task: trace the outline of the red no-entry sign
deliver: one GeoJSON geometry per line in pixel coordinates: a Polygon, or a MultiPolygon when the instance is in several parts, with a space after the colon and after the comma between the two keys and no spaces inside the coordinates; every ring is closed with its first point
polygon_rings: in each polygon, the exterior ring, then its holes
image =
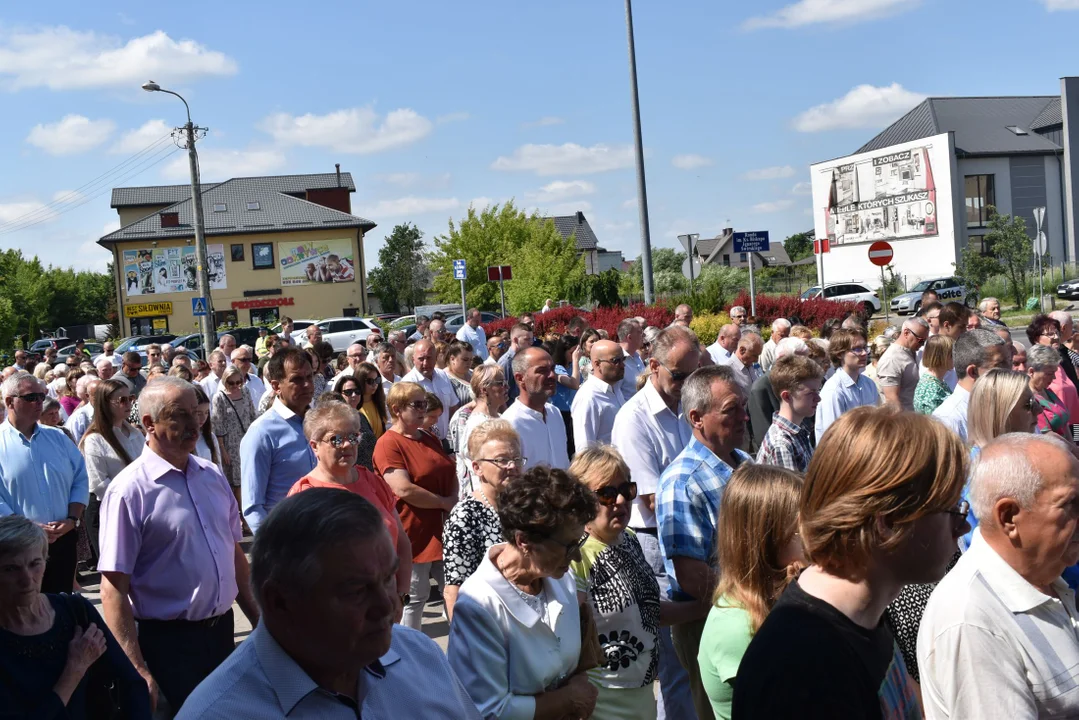
{"type": "Polygon", "coordinates": [[[871,244],[868,251],[869,260],[875,265],[883,267],[887,265],[892,261],[894,253],[890,244],[884,241],[878,241],[871,244]]]}

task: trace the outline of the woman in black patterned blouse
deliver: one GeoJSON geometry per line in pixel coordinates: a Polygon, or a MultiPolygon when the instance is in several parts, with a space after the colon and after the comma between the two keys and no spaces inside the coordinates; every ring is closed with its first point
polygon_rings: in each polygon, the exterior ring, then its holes
{"type": "Polygon", "coordinates": [[[519,476],[523,471],[526,459],[521,457],[521,445],[519,436],[507,421],[496,419],[483,422],[471,432],[467,443],[474,477],[479,480],[478,490],[455,505],[445,523],[443,541],[443,550],[445,581],[444,598],[447,618],[452,620],[452,611],[460,586],[479,566],[486,552],[490,547],[503,541],[502,528],[496,510],[496,499],[499,488],[507,478],[519,476]]]}

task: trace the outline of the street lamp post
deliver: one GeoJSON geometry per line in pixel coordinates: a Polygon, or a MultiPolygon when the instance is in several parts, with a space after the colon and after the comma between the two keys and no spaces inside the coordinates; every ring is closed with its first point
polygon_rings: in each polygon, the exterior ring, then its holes
{"type": "Polygon", "coordinates": [[[176,92],[162,88],[155,82],[151,80],[141,86],[148,92],[162,92],[176,96],[184,103],[187,114],[187,122],[184,128],[188,152],[195,228],[195,245],[197,265],[197,282],[199,295],[206,300],[206,314],[199,318],[205,356],[208,360],[210,352],[216,347],[214,322],[214,312],[208,273],[208,261],[205,237],[203,208],[201,194],[201,186],[197,154],[195,146],[195,127],[191,119],[190,109],[186,100],[176,92]]]}
{"type": "Polygon", "coordinates": [[[649,222],[643,152],[643,145],[639,103],[631,0],[625,0],[628,43],[628,52],[631,86],[632,107],[634,123],[635,158],[638,191],[638,205],[641,239],[641,254],[644,300],[646,304],[654,303],[652,260],[651,255],[649,222]]]}

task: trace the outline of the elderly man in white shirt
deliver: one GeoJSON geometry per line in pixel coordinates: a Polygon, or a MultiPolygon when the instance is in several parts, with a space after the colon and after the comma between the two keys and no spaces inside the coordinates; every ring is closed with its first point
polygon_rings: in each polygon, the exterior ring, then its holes
{"type": "Polygon", "coordinates": [[[415,343],[413,354],[413,369],[402,378],[403,381],[416,383],[422,386],[425,390],[438,396],[443,404],[443,410],[435,427],[436,435],[441,439],[446,439],[449,419],[459,407],[459,402],[452,385],[443,372],[436,368],[437,353],[433,342],[425,339],[415,343]]]}
{"type": "Polygon", "coordinates": [[[957,433],[965,443],[967,439],[967,429],[968,411],[970,395],[978,378],[990,369],[996,368],[1009,369],[1011,361],[1010,347],[995,332],[983,329],[976,329],[963,333],[953,344],[953,362],[958,381],[954,390],[933,412],[933,417],[943,423],[957,433]]]}
{"type": "Polygon", "coordinates": [[[771,325],[771,335],[769,340],[764,344],[759,361],[761,368],[765,373],[769,372],[776,359],[776,349],[779,342],[786,338],[789,334],[792,326],[789,320],[782,318],[777,318],[771,325]]]}
{"type": "Polygon", "coordinates": [[[519,387],[519,396],[502,415],[502,419],[510,423],[521,438],[522,456],[526,458],[530,466],[541,464],[564,470],[568,469],[569,463],[566,427],[560,411],[548,401],[554,395],[556,388],[553,359],[544,349],[533,347],[517,352],[512,364],[515,380],[519,387]]]}
{"type": "Polygon", "coordinates": [[[487,340],[485,332],[481,325],[482,319],[480,311],[476,308],[470,308],[468,312],[466,321],[456,334],[456,339],[471,345],[476,356],[485,361],[488,357],[487,340]]]}
{"type": "MultiPolygon", "coordinates": [[[[648,362],[650,374],[641,391],[628,399],[616,416],[611,441],[626,461],[639,492],[632,505],[629,525],[635,532],[644,554],[660,585],[661,597],[666,597],[667,579],[657,534],[655,507],[660,475],[682,451],[693,436],[693,430],[682,415],[681,396],[683,383],[699,365],[700,349],[696,334],[684,327],[671,326],[658,333],[648,362]]],[[[659,718],[689,718],[695,716],[688,676],[673,649],[669,628],[660,628],[659,697],[659,718]]]]}
{"type": "Polygon", "coordinates": [[[212,400],[220,386],[222,375],[228,365],[228,359],[223,350],[219,348],[212,351],[209,356],[208,362],[211,371],[199,384],[206,394],[208,398],[212,400]]]}
{"type": "Polygon", "coordinates": [[[65,427],[78,444],[92,422],[94,415],[93,406],[91,399],[101,379],[86,374],[78,380],[76,387],[76,394],[80,399],[85,398],[86,402],[74,410],[65,423],[65,427]]]}
{"type": "MultiPolygon", "coordinates": [[[[1079,620],[1075,594],[1061,577],[1062,572],[1079,561],[1079,464],[1071,446],[1057,436],[1016,433],[999,437],[982,448],[971,477],[971,508],[979,522],[971,547],[933,591],[921,621],[917,644],[925,718],[1038,718],[1079,716],[1079,620]]],[[[966,524],[961,517],[945,514],[940,521],[966,524]]]]}
{"type": "Polygon", "coordinates": [[[709,345],[706,349],[715,364],[725,364],[733,354],[737,348],[741,333],[739,326],[735,324],[728,324],[721,327],[714,344],[709,345]]]}
{"type": "Polygon", "coordinates": [[[592,372],[575,395],[571,405],[571,413],[575,447],[577,451],[598,443],[610,444],[615,416],[624,403],[624,397],[619,386],[625,371],[625,358],[621,346],[609,340],[599,340],[593,344],[590,354],[592,372]]]}
{"type": "Polygon", "coordinates": [[[401,381],[401,377],[396,374],[397,351],[391,343],[384,343],[378,347],[375,365],[379,372],[384,394],[388,396],[390,390],[394,384],[401,381]]]}
{"type": "Polygon", "coordinates": [[[729,358],[720,363],[731,367],[734,372],[736,381],[740,386],[745,397],[748,397],[753,384],[761,374],[755,367],[762,351],[763,343],[761,336],[752,332],[748,332],[741,335],[734,352],[729,358]]]}
{"type": "Polygon", "coordinates": [[[625,357],[624,372],[620,387],[622,396],[627,399],[636,394],[636,380],[647,368],[639,353],[644,341],[644,333],[641,323],[634,318],[626,318],[620,322],[616,330],[616,334],[625,357]]]}

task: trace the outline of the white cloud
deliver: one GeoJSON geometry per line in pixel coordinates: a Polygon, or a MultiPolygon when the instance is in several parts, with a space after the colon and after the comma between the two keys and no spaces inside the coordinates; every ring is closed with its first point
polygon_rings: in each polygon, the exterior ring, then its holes
{"type": "Polygon", "coordinates": [[[162,31],[130,39],[125,43],[118,38],[90,31],[80,32],[61,25],[32,32],[9,32],[0,34],[0,79],[5,79],[8,89],[16,90],[33,87],[45,87],[55,90],[119,86],[135,89],[149,78],[160,78],[173,84],[208,75],[232,75],[238,71],[235,61],[223,53],[211,50],[192,40],[174,40],[162,31]]]}
{"type": "Polygon", "coordinates": [[[714,164],[712,159],[696,154],[682,154],[672,157],[672,165],[677,168],[684,170],[691,170],[703,167],[710,166],[714,164]]]}
{"type": "Polygon", "coordinates": [[[287,113],[277,113],[266,118],[260,126],[280,144],[307,147],[324,147],[338,152],[362,154],[375,153],[411,144],[427,136],[432,130],[434,123],[410,109],[397,109],[381,117],[371,107],[341,109],[324,115],[306,114],[298,117],[287,113]]]}
{"type": "Polygon", "coordinates": [[[794,185],[791,191],[792,194],[797,195],[811,195],[812,191],[812,187],[810,182],[799,182],[794,185]]]}
{"type": "Polygon", "coordinates": [[[595,193],[596,187],[592,182],[580,180],[572,181],[554,181],[542,187],[539,191],[526,194],[527,199],[538,204],[559,202],[578,197],[595,193]]]}
{"type": "Polygon", "coordinates": [[[435,119],[437,124],[442,124],[463,121],[470,119],[470,114],[467,112],[454,112],[439,116],[435,119]]]}
{"type": "MultiPolygon", "coordinates": [[[[265,175],[281,169],[286,163],[285,155],[280,151],[269,149],[232,150],[209,147],[200,149],[198,155],[201,178],[203,182],[216,182],[238,177],[245,177],[265,175]]],[[[162,174],[167,180],[186,181],[190,178],[189,163],[186,153],[179,154],[172,160],[165,164],[162,174]]]]}
{"type": "Polygon", "coordinates": [[[752,206],[751,210],[755,213],[763,214],[780,212],[790,208],[794,202],[788,199],[774,201],[760,203],[752,206]]]}
{"type": "Polygon", "coordinates": [[[63,117],[60,121],[50,124],[39,124],[32,128],[26,139],[28,143],[37,147],[52,155],[60,156],[76,154],[88,151],[104,143],[115,129],[115,123],[109,119],[91,120],[84,116],[72,114],[63,117]]]}
{"type": "Polygon", "coordinates": [[[1046,6],[1047,10],[1051,12],[1058,11],[1079,10],[1079,0],[1043,0],[1046,6]]]}
{"type": "Polygon", "coordinates": [[[603,144],[585,147],[572,143],[566,143],[562,145],[546,145],[527,144],[517,148],[511,156],[499,156],[490,167],[495,170],[512,171],[530,171],[540,175],[569,174],[590,174],[632,167],[634,163],[634,152],[631,146],[610,146],[603,144]]]}
{"type": "Polygon", "coordinates": [[[420,179],[420,174],[412,172],[403,172],[399,173],[392,173],[376,176],[376,180],[383,183],[390,184],[402,187],[407,187],[416,184],[420,179]]]}
{"type": "Polygon", "coordinates": [[[553,116],[545,116],[535,121],[523,123],[522,126],[526,128],[533,127],[539,127],[559,125],[564,124],[564,119],[553,116]]]}
{"type": "Polygon", "coordinates": [[[830,102],[813,107],[798,115],[793,122],[794,128],[801,132],[816,132],[839,129],[876,129],[888,124],[910,110],[925,99],[926,95],[908,90],[896,83],[887,86],[877,87],[866,84],[855,87],[842,97],[830,102]]]}
{"type": "Polygon", "coordinates": [[[21,200],[23,201],[0,202],[0,230],[8,230],[13,229],[2,226],[17,221],[20,225],[24,222],[30,222],[54,217],[53,209],[47,208],[46,204],[36,200],[21,200]]]}
{"type": "Polygon", "coordinates": [[[474,209],[478,214],[497,203],[500,204],[502,202],[486,196],[479,196],[481,197],[473,198],[469,203],[469,207],[474,209]]]}
{"type": "MultiPolygon", "coordinates": [[[[921,0],[800,0],[769,15],[750,18],[743,23],[743,29],[750,30],[765,28],[795,28],[815,24],[832,23],[851,24],[896,14],[918,6],[921,0]]],[[[1048,0],[1052,2],[1062,0],[1048,0]]]]}
{"type": "Polygon", "coordinates": [[[454,210],[460,207],[460,201],[456,198],[428,198],[410,196],[397,199],[383,200],[359,210],[359,214],[377,220],[386,217],[408,217],[432,213],[442,213],[454,210]]]}
{"type": "Polygon", "coordinates": [[[110,147],[109,152],[119,154],[133,154],[141,151],[172,132],[173,128],[162,119],[154,119],[148,121],[138,128],[124,132],[120,139],[110,147]]]}
{"type": "Polygon", "coordinates": [[[764,168],[751,170],[744,175],[744,179],[752,181],[771,180],[786,178],[791,177],[795,174],[794,168],[790,166],[775,166],[764,168]]]}
{"type": "Polygon", "coordinates": [[[86,196],[82,193],[76,190],[62,190],[54,192],[51,199],[53,203],[62,202],[66,204],[69,203],[76,203],[86,199],[86,196]]]}
{"type": "Polygon", "coordinates": [[[631,198],[626,200],[622,204],[622,209],[634,209],[638,207],[638,198],[631,198]]]}
{"type": "Polygon", "coordinates": [[[582,212],[591,212],[593,207],[589,201],[570,201],[556,204],[546,208],[538,208],[541,215],[560,216],[572,215],[579,211],[582,212]]]}

